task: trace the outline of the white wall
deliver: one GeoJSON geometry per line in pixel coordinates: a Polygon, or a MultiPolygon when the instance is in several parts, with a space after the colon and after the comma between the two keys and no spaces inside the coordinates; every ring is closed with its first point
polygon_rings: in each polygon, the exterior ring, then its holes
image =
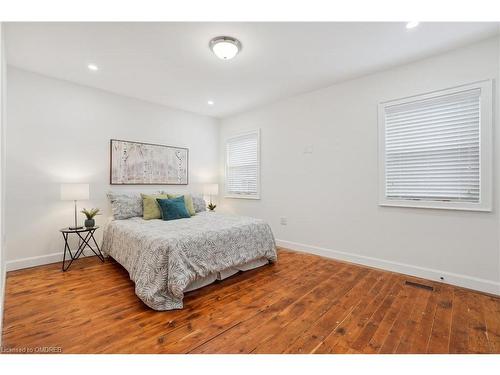
{"type": "MultiPolygon", "coordinates": [[[[499,187],[498,158],[500,147],[498,116],[499,43],[496,38],[404,66],[335,85],[328,88],[291,98],[221,121],[221,146],[226,137],[237,132],[261,128],[261,200],[222,199],[221,210],[264,218],[270,223],[277,239],[284,246],[434,279],[444,277],[447,282],[487,291],[499,293],[499,232],[498,195],[499,187]],[[494,179],[494,211],[490,213],[387,207],[378,206],[377,141],[377,104],[381,101],[399,98],[491,78],[495,79],[494,146],[495,150],[494,179]],[[280,216],[288,217],[288,226],[280,226],[280,216]],[[313,149],[312,155],[302,152],[310,145],[313,149]]],[[[224,151],[221,147],[219,172],[223,172],[224,151]]]]}
{"type": "Polygon", "coordinates": [[[5,150],[4,143],[5,145],[4,129],[5,121],[4,117],[5,109],[5,63],[3,23],[0,22],[0,347],[2,343],[1,331],[2,333],[3,319],[4,293],[5,289],[5,258],[4,253],[5,249],[4,236],[4,186],[5,157],[4,156],[5,150]]]}
{"type": "Polygon", "coordinates": [[[8,269],[12,269],[60,260],[63,243],[59,229],[73,223],[73,203],[60,201],[60,182],[90,182],[90,202],[81,202],[80,207],[98,207],[105,210],[104,215],[97,217],[97,224],[102,224],[109,215],[109,205],[104,194],[111,189],[146,191],[162,189],[173,191],[196,190],[200,183],[216,181],[218,157],[218,125],[215,119],[172,109],[39,75],[7,66],[7,129],[6,214],[6,253],[8,269]],[[111,138],[166,144],[189,148],[189,187],[169,186],[141,187],[109,186],[109,142],[111,138]]]}

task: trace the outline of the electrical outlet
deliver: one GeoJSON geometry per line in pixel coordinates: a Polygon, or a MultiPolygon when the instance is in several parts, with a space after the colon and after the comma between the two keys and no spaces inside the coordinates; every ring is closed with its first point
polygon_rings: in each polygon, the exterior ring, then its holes
{"type": "Polygon", "coordinates": [[[304,147],[304,149],[303,153],[306,154],[312,154],[313,152],[313,145],[308,145],[304,147]]]}
{"type": "Polygon", "coordinates": [[[287,218],[285,217],[280,217],[280,224],[283,225],[287,225],[287,218]]]}

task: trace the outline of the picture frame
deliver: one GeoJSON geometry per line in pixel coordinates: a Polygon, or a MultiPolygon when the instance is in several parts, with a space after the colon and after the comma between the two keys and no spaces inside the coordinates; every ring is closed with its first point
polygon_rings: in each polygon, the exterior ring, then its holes
{"type": "Polygon", "coordinates": [[[114,139],[110,139],[110,185],[188,185],[189,181],[189,148],[177,147],[159,144],[114,139]]]}

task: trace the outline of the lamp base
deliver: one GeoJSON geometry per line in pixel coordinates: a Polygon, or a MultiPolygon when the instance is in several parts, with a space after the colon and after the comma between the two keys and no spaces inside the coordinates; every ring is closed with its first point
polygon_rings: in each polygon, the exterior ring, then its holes
{"type": "Polygon", "coordinates": [[[74,230],[84,229],[83,228],[83,226],[75,226],[77,227],[73,226],[71,226],[67,229],[74,230]]]}

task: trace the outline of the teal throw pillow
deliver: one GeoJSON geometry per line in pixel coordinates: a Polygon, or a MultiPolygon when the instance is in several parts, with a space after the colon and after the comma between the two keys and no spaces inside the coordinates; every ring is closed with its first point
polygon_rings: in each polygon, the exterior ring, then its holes
{"type": "Polygon", "coordinates": [[[157,199],[160,208],[161,214],[163,220],[174,220],[184,218],[190,218],[189,212],[187,211],[186,206],[184,200],[184,195],[179,197],[170,199],[157,199]]]}

